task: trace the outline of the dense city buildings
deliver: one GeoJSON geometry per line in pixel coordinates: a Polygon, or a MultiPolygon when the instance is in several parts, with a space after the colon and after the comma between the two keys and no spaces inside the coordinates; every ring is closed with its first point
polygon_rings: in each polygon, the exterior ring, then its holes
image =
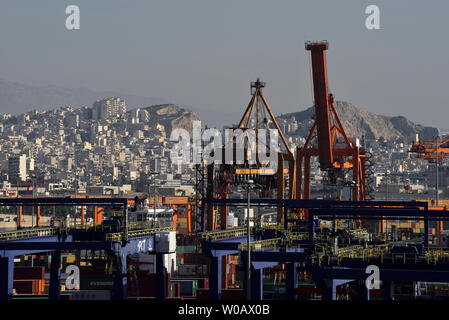
{"type": "Polygon", "coordinates": [[[172,123],[193,115],[192,113],[173,105],[164,105],[136,108],[126,113],[126,102],[120,98],[108,98],[93,103],[93,107],[74,108],[69,106],[47,111],[32,111],[19,116],[7,115],[0,115],[0,181],[11,183],[12,188],[23,188],[35,182],[39,194],[46,195],[75,192],[83,194],[97,186],[95,193],[103,193],[124,194],[132,192],[148,192],[150,182],[162,188],[167,187],[166,193],[173,195],[190,195],[193,191],[193,167],[188,165],[182,167],[181,173],[173,166],[170,160],[171,143],[169,139],[172,123]]]}
{"type": "Polygon", "coordinates": [[[98,101],[94,102],[92,110],[92,119],[97,120],[102,120],[107,119],[113,117],[118,117],[126,113],[126,106],[125,102],[119,98],[109,98],[98,101]]]}

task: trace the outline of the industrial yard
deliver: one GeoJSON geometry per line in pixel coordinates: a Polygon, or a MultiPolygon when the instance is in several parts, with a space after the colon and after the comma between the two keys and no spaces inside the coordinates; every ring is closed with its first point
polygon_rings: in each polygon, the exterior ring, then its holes
{"type": "Polygon", "coordinates": [[[313,124],[303,146],[291,149],[262,91],[268,85],[260,79],[250,83],[251,98],[238,124],[229,129],[255,136],[255,145],[234,139],[212,150],[215,156],[230,151],[234,160],[240,149],[243,160],[223,163],[200,161],[194,165],[196,176],[193,193],[185,196],[159,196],[157,186],[135,196],[127,195],[62,194],[53,196],[26,196],[10,195],[6,190],[0,200],[2,211],[0,224],[0,298],[4,300],[37,299],[64,300],[200,300],[437,300],[449,298],[449,244],[447,199],[439,199],[438,166],[444,164],[449,139],[445,136],[433,141],[415,140],[409,151],[424,161],[435,162],[437,172],[435,195],[401,195],[373,189],[369,182],[372,174],[371,154],[366,150],[362,137],[352,136],[344,127],[334,105],[334,94],[328,90],[326,53],[330,50],[328,41],[306,41],[305,50],[310,54],[314,100],[313,124]],[[279,145],[266,151],[277,156],[276,170],[269,167],[268,162],[251,156],[261,145],[259,132],[270,129],[279,137],[279,145]],[[315,161],[324,175],[322,190],[316,188],[311,193],[311,161],[315,161]],[[62,218],[46,214],[63,207],[73,213],[62,218]]]}

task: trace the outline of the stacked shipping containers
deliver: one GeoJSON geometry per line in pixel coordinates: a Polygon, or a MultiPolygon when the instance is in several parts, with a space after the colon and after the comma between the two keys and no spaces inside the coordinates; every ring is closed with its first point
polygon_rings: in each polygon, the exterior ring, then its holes
{"type": "Polygon", "coordinates": [[[34,294],[38,295],[43,293],[45,288],[44,271],[44,267],[14,267],[14,274],[13,289],[15,293],[20,294],[34,294]]]}

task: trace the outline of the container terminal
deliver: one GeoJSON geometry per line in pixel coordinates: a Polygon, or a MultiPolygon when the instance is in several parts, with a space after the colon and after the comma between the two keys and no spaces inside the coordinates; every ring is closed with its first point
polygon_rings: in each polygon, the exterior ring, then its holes
{"type": "MultiPolygon", "coordinates": [[[[259,79],[251,83],[251,100],[234,130],[256,133],[256,146],[259,131],[274,127],[280,139],[280,147],[268,151],[277,153],[277,171],[260,161],[251,161],[249,145],[240,145],[236,142],[213,151],[224,154],[226,147],[244,150],[245,160],[237,164],[199,163],[196,167],[195,193],[188,196],[157,196],[154,191],[141,196],[123,197],[70,194],[50,197],[22,197],[5,193],[0,199],[0,207],[14,209],[14,214],[2,215],[0,238],[0,299],[101,300],[245,300],[382,300],[447,299],[449,295],[449,244],[447,228],[448,217],[445,200],[429,199],[380,200],[373,198],[368,181],[372,170],[371,155],[365,148],[360,137],[352,137],[341,122],[334,104],[334,94],[328,90],[326,55],[329,45],[327,41],[307,41],[304,49],[310,52],[314,103],[313,124],[303,146],[291,150],[263,93],[266,83],[259,79]],[[311,193],[311,159],[316,159],[332,191],[321,195],[311,193]],[[51,219],[40,214],[42,209],[68,207],[79,212],[80,219],[51,219]],[[36,215],[36,222],[30,226],[24,213],[31,207],[36,215]]],[[[434,141],[415,141],[409,150],[420,158],[442,164],[449,149],[445,147],[449,138],[443,137],[434,141]]]]}

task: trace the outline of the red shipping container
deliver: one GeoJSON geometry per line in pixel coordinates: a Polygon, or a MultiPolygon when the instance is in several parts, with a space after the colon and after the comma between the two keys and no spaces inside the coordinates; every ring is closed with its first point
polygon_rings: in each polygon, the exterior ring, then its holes
{"type": "Polygon", "coordinates": [[[176,286],[176,292],[175,297],[180,297],[180,283],[177,283],[176,286]]]}
{"type": "Polygon", "coordinates": [[[224,289],[226,290],[222,290],[222,295],[221,293],[222,300],[242,300],[243,298],[243,289],[224,289]]]}
{"type": "Polygon", "coordinates": [[[191,253],[185,253],[184,256],[184,264],[189,265],[207,265],[209,261],[209,259],[205,256],[203,254],[191,253]]]}
{"type": "Polygon", "coordinates": [[[37,280],[14,280],[13,285],[13,287],[18,294],[38,294],[39,285],[37,280]]]}
{"type": "Polygon", "coordinates": [[[31,280],[29,279],[36,280],[43,280],[44,278],[44,271],[45,273],[44,267],[14,267],[14,280],[31,280]]]}
{"type": "Polygon", "coordinates": [[[209,288],[209,279],[208,278],[204,278],[203,284],[203,288],[209,288]]]}
{"type": "MultiPolygon", "coordinates": [[[[138,288],[139,296],[140,297],[155,297],[156,293],[156,274],[151,274],[146,271],[137,271],[138,288]]],[[[170,274],[167,274],[167,296],[171,295],[170,294],[170,274]]]]}
{"type": "Polygon", "coordinates": [[[178,283],[172,283],[171,286],[171,291],[172,289],[171,296],[173,298],[181,297],[180,296],[180,284],[178,283]]]}
{"type": "Polygon", "coordinates": [[[209,289],[198,289],[197,292],[197,300],[208,300],[209,296],[209,289]]]}

